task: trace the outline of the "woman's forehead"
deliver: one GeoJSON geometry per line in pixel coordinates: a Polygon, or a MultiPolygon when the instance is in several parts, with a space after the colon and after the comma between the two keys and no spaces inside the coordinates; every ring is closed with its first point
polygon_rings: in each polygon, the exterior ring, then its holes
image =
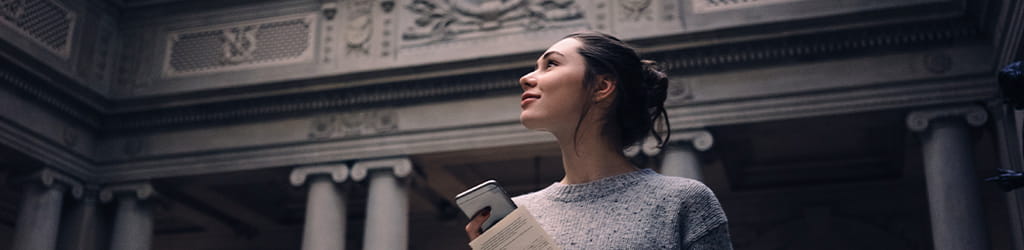
{"type": "Polygon", "coordinates": [[[577,48],[582,44],[577,39],[573,38],[566,38],[557,42],[548,48],[548,50],[543,54],[547,54],[549,52],[558,52],[564,55],[568,56],[571,54],[577,54],[577,48]]]}

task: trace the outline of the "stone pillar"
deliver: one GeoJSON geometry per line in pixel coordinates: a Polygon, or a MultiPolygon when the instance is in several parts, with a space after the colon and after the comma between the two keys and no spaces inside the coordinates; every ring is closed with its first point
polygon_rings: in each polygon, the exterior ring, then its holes
{"type": "Polygon", "coordinates": [[[358,162],[352,168],[352,178],[357,181],[361,181],[369,177],[369,184],[367,208],[367,214],[364,233],[364,249],[387,249],[396,250],[407,249],[408,235],[408,198],[402,178],[410,175],[412,171],[412,165],[408,158],[393,158],[358,162]]]}
{"type": "Polygon", "coordinates": [[[302,245],[302,250],[339,250],[344,249],[346,232],[346,207],[344,197],[335,184],[344,182],[348,177],[348,169],[346,164],[333,165],[309,166],[296,168],[291,172],[290,179],[292,185],[299,186],[309,182],[309,190],[308,194],[302,245]]]}
{"type": "Polygon", "coordinates": [[[54,250],[56,246],[60,222],[61,209],[65,191],[70,189],[75,197],[81,197],[83,190],[82,185],[69,177],[49,169],[45,169],[24,178],[16,179],[15,182],[24,183],[24,191],[21,205],[15,228],[12,250],[54,250]]]}
{"type": "Polygon", "coordinates": [[[981,198],[978,188],[978,178],[975,174],[968,126],[980,126],[986,122],[988,115],[982,107],[972,105],[924,110],[912,112],[907,116],[906,122],[909,129],[920,133],[923,146],[924,167],[927,189],[934,247],[938,250],[979,249],[989,249],[981,198]]]}
{"type": "Polygon", "coordinates": [[[147,250],[151,248],[151,243],[153,232],[153,220],[151,204],[148,202],[151,197],[155,196],[155,192],[149,183],[134,183],[105,187],[100,193],[100,197],[103,202],[110,202],[116,198],[117,202],[117,208],[115,217],[110,245],[110,250],[147,250]]]}
{"type": "Polygon", "coordinates": [[[668,176],[673,176],[684,177],[699,180],[703,180],[703,174],[697,154],[710,149],[713,144],[713,138],[709,131],[703,130],[695,130],[693,131],[686,131],[672,134],[671,140],[662,147],[664,148],[658,148],[657,140],[652,136],[648,136],[642,144],[639,151],[635,149],[627,150],[625,153],[629,158],[641,151],[647,155],[653,157],[664,151],[664,155],[661,166],[661,174],[668,176]]]}
{"type": "Polygon", "coordinates": [[[67,218],[63,220],[59,236],[58,249],[63,250],[93,250],[98,249],[97,234],[99,213],[98,206],[98,187],[91,185],[86,187],[85,194],[72,206],[70,211],[66,214],[67,218]]]}

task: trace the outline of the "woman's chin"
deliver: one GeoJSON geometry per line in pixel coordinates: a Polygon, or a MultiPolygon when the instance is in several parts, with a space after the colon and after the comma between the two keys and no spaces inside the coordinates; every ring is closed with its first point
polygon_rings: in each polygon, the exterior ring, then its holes
{"type": "Polygon", "coordinates": [[[520,121],[522,125],[528,129],[533,130],[542,130],[538,123],[538,119],[529,115],[525,112],[523,112],[520,117],[520,121]]]}

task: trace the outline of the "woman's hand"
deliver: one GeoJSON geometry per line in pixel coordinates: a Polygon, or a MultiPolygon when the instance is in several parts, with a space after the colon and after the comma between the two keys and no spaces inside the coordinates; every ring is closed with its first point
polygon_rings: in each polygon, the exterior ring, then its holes
{"type": "Polygon", "coordinates": [[[466,226],[465,229],[470,240],[471,241],[478,237],[482,233],[481,228],[482,224],[489,218],[490,214],[490,207],[479,210],[475,215],[474,215],[466,226]]]}

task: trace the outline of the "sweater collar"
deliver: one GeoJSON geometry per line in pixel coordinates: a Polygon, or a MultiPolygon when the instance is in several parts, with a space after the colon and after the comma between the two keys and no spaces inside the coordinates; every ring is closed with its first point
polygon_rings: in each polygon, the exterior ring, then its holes
{"type": "Polygon", "coordinates": [[[641,169],[643,170],[634,171],[618,175],[607,177],[586,183],[576,184],[564,184],[557,182],[540,191],[543,197],[554,201],[567,202],[571,202],[599,198],[611,194],[619,192],[629,187],[634,185],[647,178],[657,175],[657,173],[650,169],[641,169]]]}

